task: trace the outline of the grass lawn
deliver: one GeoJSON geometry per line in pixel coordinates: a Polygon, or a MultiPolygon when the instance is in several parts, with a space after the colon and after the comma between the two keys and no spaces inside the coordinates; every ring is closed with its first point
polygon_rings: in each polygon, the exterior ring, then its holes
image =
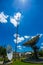
{"type": "Polygon", "coordinates": [[[0,61],[3,61],[3,58],[0,58],[0,61]]]}
{"type": "MultiPolygon", "coordinates": [[[[8,64],[11,65],[43,65],[43,64],[39,63],[35,63],[37,64],[33,63],[28,63],[22,62],[19,60],[14,61],[14,59],[12,64],[8,64]]],[[[0,60],[1,61],[2,61],[1,57],[0,60]]]]}
{"type": "Polygon", "coordinates": [[[26,63],[19,61],[15,61],[11,64],[9,65],[43,65],[43,64],[38,64],[30,63],[26,63]]]}

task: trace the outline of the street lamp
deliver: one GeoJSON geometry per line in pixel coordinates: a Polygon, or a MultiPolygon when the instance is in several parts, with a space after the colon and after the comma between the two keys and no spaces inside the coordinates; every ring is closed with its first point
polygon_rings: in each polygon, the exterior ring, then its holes
{"type": "Polygon", "coordinates": [[[19,12],[17,13],[16,14],[15,19],[17,24],[16,25],[16,40],[15,51],[15,61],[16,59],[17,48],[18,36],[18,29],[20,22],[19,22],[21,18],[21,13],[19,12]]]}
{"type": "Polygon", "coordinates": [[[17,46],[18,34],[18,26],[17,24],[16,31],[16,40],[15,51],[15,60],[16,62],[16,58],[17,50],[17,46]]]}

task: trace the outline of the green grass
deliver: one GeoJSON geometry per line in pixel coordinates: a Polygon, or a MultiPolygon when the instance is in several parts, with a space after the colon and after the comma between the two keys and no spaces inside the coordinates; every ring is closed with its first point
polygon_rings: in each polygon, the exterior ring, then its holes
{"type": "Polygon", "coordinates": [[[15,61],[11,64],[9,65],[43,65],[43,64],[39,64],[31,63],[26,63],[19,61],[15,61]]]}
{"type": "Polygon", "coordinates": [[[3,58],[0,58],[0,61],[3,61],[3,58]]]}
{"type": "MultiPolygon", "coordinates": [[[[22,62],[19,60],[14,61],[14,60],[13,58],[13,63],[8,65],[43,65],[43,64],[39,63],[35,64],[36,63],[28,63],[22,62]]],[[[2,60],[0,57],[0,62],[2,60]]]]}

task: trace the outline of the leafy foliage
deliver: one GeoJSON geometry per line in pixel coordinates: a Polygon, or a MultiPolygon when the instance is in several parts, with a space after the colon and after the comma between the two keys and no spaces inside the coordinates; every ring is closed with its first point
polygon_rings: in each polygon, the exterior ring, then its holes
{"type": "Polygon", "coordinates": [[[40,50],[39,53],[40,56],[43,57],[43,50],[40,50]]]}
{"type": "Polygon", "coordinates": [[[2,57],[6,56],[6,49],[4,47],[0,46],[0,56],[4,56],[2,57]]]}

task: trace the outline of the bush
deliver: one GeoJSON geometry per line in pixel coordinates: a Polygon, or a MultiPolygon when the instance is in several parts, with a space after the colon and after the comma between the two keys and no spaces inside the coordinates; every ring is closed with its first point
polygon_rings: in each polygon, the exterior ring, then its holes
{"type": "Polygon", "coordinates": [[[43,50],[40,50],[39,52],[39,56],[43,57],[43,50]]]}

